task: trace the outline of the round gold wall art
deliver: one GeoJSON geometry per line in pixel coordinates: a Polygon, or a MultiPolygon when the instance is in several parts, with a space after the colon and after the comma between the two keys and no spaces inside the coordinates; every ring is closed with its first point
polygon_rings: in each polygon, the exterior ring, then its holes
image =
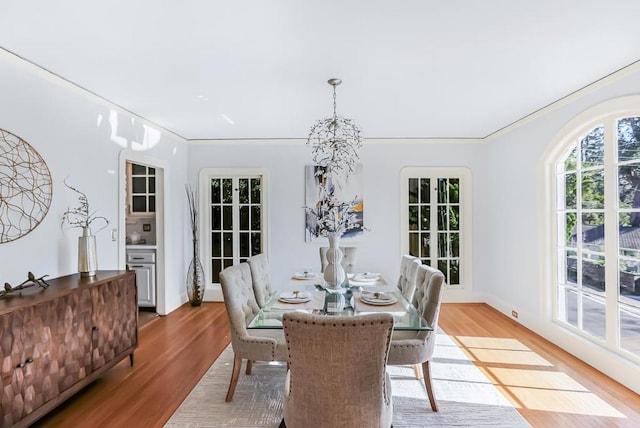
{"type": "Polygon", "coordinates": [[[0,129],[0,243],[10,242],[20,238],[36,228],[47,214],[52,200],[52,182],[50,172],[45,162],[38,152],[23,139],[5,130],[0,129]]]}

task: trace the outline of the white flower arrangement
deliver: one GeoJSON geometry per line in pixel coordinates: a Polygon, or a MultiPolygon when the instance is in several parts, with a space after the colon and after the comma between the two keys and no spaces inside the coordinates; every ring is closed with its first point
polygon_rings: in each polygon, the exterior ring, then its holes
{"type": "Polygon", "coordinates": [[[315,219],[309,224],[315,224],[315,228],[309,232],[316,237],[321,236],[326,237],[332,235],[336,235],[340,236],[346,231],[360,227],[356,215],[352,210],[357,203],[357,197],[350,201],[341,201],[333,194],[335,193],[324,185],[320,187],[322,196],[313,207],[305,207],[307,215],[315,219]]]}

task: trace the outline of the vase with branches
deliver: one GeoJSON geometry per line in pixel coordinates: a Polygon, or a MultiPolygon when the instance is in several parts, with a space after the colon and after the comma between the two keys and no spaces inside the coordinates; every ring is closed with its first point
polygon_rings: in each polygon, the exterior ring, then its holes
{"type": "Polygon", "coordinates": [[[200,306],[203,300],[205,287],[204,280],[204,271],[198,255],[198,216],[197,201],[195,191],[191,186],[185,185],[186,192],[189,210],[189,215],[192,237],[192,259],[188,268],[186,284],[187,294],[189,301],[192,306],[200,306]]]}
{"type": "Polygon", "coordinates": [[[104,229],[110,224],[106,217],[98,215],[95,211],[90,210],[88,199],[85,193],[68,184],[65,178],[64,185],[78,195],[78,205],[74,207],[70,207],[63,213],[61,223],[62,228],[66,224],[71,228],[82,228],[82,235],[78,239],[78,270],[82,276],[94,276],[97,269],[97,262],[96,239],[92,233],[91,226],[93,222],[103,222],[102,227],[96,231],[96,233],[104,229]]]}

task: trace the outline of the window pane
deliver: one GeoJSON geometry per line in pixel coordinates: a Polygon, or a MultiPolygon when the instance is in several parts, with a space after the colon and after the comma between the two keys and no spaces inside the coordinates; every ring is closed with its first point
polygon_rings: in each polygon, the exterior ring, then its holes
{"type": "Polygon", "coordinates": [[[228,204],[232,203],[232,179],[223,179],[222,182],[222,202],[224,203],[228,203],[228,204]]]}
{"type": "Polygon", "coordinates": [[[420,180],[420,202],[423,203],[430,203],[430,179],[426,178],[424,178],[420,180]]]}
{"type": "Polygon", "coordinates": [[[619,311],[620,325],[621,323],[620,332],[620,344],[621,348],[634,354],[640,356],[640,312],[638,309],[621,306],[619,311]]]}
{"type": "Polygon", "coordinates": [[[212,206],[211,209],[211,229],[214,230],[220,230],[221,228],[221,207],[219,206],[212,206]]]}
{"type": "Polygon", "coordinates": [[[261,213],[260,206],[252,206],[251,209],[251,229],[255,231],[257,231],[261,230],[261,213]]]}
{"type": "Polygon", "coordinates": [[[408,202],[411,203],[418,203],[418,179],[416,178],[410,178],[408,181],[408,202]]]}
{"type": "Polygon", "coordinates": [[[619,214],[618,237],[619,249],[619,254],[622,256],[626,256],[640,258],[640,212],[624,212],[619,214]]]}
{"type": "Polygon", "coordinates": [[[429,230],[430,228],[430,206],[421,206],[421,216],[420,221],[422,230],[429,230]]]}
{"type": "Polygon", "coordinates": [[[582,174],[581,190],[582,202],[582,208],[587,209],[600,209],[604,207],[604,171],[600,169],[599,170],[584,172],[582,174]]]}
{"type": "Polygon", "coordinates": [[[580,144],[581,150],[581,158],[582,166],[585,167],[603,165],[604,157],[604,145],[603,141],[604,137],[604,128],[601,126],[595,128],[581,140],[580,144]]]}
{"type": "Polygon", "coordinates": [[[146,177],[133,177],[132,180],[132,193],[143,193],[141,194],[147,193],[146,177]]]}
{"type": "Polygon", "coordinates": [[[245,178],[241,179],[239,179],[239,192],[238,196],[240,205],[241,204],[248,204],[249,202],[249,179],[245,178]]]}
{"type": "Polygon", "coordinates": [[[602,299],[586,295],[583,295],[582,302],[583,326],[583,330],[599,338],[604,339],[605,337],[605,309],[604,300],[602,299]]]}
{"type": "Polygon", "coordinates": [[[155,177],[149,177],[148,184],[148,192],[151,193],[155,193],[155,177]]]}
{"type": "Polygon", "coordinates": [[[251,203],[256,204],[262,203],[261,202],[261,181],[258,177],[257,179],[253,178],[255,179],[251,179],[251,203]]]}
{"type": "Polygon", "coordinates": [[[241,206],[239,209],[239,224],[240,230],[249,230],[249,206],[244,205],[246,206],[241,206]]]}
{"type": "Polygon", "coordinates": [[[582,241],[584,248],[594,251],[604,252],[604,213],[582,213],[582,241]]]}
{"type": "Polygon", "coordinates": [[[212,283],[220,283],[219,274],[220,273],[222,269],[221,264],[221,260],[219,259],[213,259],[212,262],[212,283]]]}
{"type": "Polygon", "coordinates": [[[212,257],[221,257],[222,255],[222,242],[221,233],[219,232],[213,232],[211,235],[212,239],[211,246],[212,257]]]}
{"type": "Polygon", "coordinates": [[[408,221],[409,225],[409,230],[418,230],[418,206],[409,206],[409,217],[408,221]]]}
{"type": "Polygon", "coordinates": [[[447,180],[439,177],[438,182],[438,199],[437,203],[446,203],[448,202],[447,185],[447,180]]]}
{"type": "Polygon", "coordinates": [[[459,244],[459,239],[460,234],[458,233],[450,233],[450,242],[452,257],[460,257],[459,244]]]}
{"type": "Polygon", "coordinates": [[[437,210],[438,216],[437,214],[438,222],[438,230],[447,230],[447,206],[438,206],[437,210]]]}
{"type": "Polygon", "coordinates": [[[620,166],[618,170],[618,189],[620,205],[620,208],[640,208],[640,165],[635,164],[633,165],[628,165],[620,166]]]}
{"type": "Polygon", "coordinates": [[[564,278],[564,282],[573,285],[577,285],[577,252],[572,250],[568,250],[565,254],[566,278],[564,278]]]}
{"type": "Polygon", "coordinates": [[[460,283],[459,272],[459,260],[451,260],[450,263],[450,270],[449,285],[459,285],[460,283]]]}
{"type": "Polygon", "coordinates": [[[449,230],[459,230],[459,206],[450,206],[449,209],[449,230]]]}
{"type": "Polygon", "coordinates": [[[132,164],[132,175],[146,175],[146,167],[141,165],[136,164],[132,164]]]}
{"type": "Polygon", "coordinates": [[[148,175],[155,175],[155,168],[153,168],[149,167],[148,170],[148,175]]]}
{"type": "Polygon", "coordinates": [[[244,232],[239,234],[239,238],[240,240],[239,245],[240,257],[249,257],[250,255],[250,233],[246,232],[244,232]]]}
{"type": "Polygon", "coordinates": [[[565,312],[560,314],[559,318],[563,321],[576,327],[578,326],[577,315],[577,293],[573,290],[561,287],[559,289],[559,300],[562,304],[559,309],[565,312]]]}
{"type": "Polygon", "coordinates": [[[628,303],[640,307],[640,260],[636,259],[627,259],[625,258],[620,260],[619,265],[619,290],[620,296],[625,298],[625,303],[628,303]]]}
{"type": "Polygon", "coordinates": [[[232,206],[222,206],[223,212],[223,229],[226,230],[232,230],[233,219],[232,216],[232,206]]]}
{"type": "Polygon", "coordinates": [[[574,146],[573,147],[566,158],[564,164],[564,170],[567,171],[574,171],[576,170],[577,148],[578,147],[574,146]]]}
{"type": "Polygon", "coordinates": [[[421,236],[421,251],[419,255],[417,256],[422,257],[429,257],[430,255],[430,234],[428,233],[422,233],[421,236]]]}
{"type": "Polygon", "coordinates": [[[147,211],[146,206],[146,197],[144,196],[133,196],[132,199],[132,211],[135,212],[145,212],[147,211]]]}
{"type": "Polygon", "coordinates": [[[591,254],[583,253],[582,260],[582,287],[587,290],[599,293],[604,293],[605,287],[605,271],[604,256],[598,256],[591,254]]]}
{"type": "Polygon", "coordinates": [[[261,233],[259,232],[252,232],[251,237],[251,256],[256,255],[262,253],[261,233]]]}
{"type": "Polygon", "coordinates": [[[155,196],[150,195],[148,199],[148,211],[151,212],[155,212],[156,210],[156,201],[155,196]]]}
{"type": "Polygon", "coordinates": [[[576,200],[577,195],[576,190],[576,174],[565,174],[565,209],[576,209],[576,200]]]}
{"type": "Polygon", "coordinates": [[[640,159],[640,145],[639,141],[640,135],[640,117],[629,117],[627,118],[619,119],[617,128],[618,146],[618,157],[619,161],[625,161],[629,160],[640,159]]]}
{"type": "Polygon", "coordinates": [[[444,274],[446,283],[449,283],[448,268],[447,260],[438,260],[438,264],[437,268],[444,274]]]}
{"type": "Polygon", "coordinates": [[[438,233],[438,257],[440,258],[449,257],[447,235],[446,233],[438,233]]]}
{"type": "Polygon", "coordinates": [[[451,178],[453,179],[449,179],[449,203],[459,203],[459,179],[451,178]]]}
{"type": "Polygon", "coordinates": [[[409,254],[415,257],[419,257],[420,255],[420,234],[418,233],[410,233],[409,236],[409,254]]]}
{"type": "Polygon", "coordinates": [[[233,244],[232,233],[226,232],[224,233],[223,234],[223,256],[226,257],[232,257],[233,255],[233,244]]]}
{"type": "Polygon", "coordinates": [[[211,203],[213,204],[222,202],[221,201],[221,180],[219,179],[212,179],[211,182],[211,203]]]}
{"type": "Polygon", "coordinates": [[[576,234],[577,232],[576,227],[577,221],[577,217],[576,213],[566,213],[565,216],[565,230],[566,246],[575,247],[577,246],[577,239],[576,234]]]}

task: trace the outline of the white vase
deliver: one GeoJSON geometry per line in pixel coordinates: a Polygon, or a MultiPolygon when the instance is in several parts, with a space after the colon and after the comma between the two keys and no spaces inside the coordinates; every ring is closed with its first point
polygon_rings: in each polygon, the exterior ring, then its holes
{"type": "Polygon", "coordinates": [[[324,270],[324,279],[329,288],[337,289],[340,288],[344,281],[346,276],[344,269],[341,264],[342,256],[342,252],[339,247],[340,235],[336,234],[328,235],[329,247],[326,254],[327,260],[327,265],[324,270]]]}
{"type": "Polygon", "coordinates": [[[96,238],[91,233],[90,227],[84,227],[82,236],[78,238],[78,270],[82,277],[88,277],[96,275],[97,265],[96,238]]]}

